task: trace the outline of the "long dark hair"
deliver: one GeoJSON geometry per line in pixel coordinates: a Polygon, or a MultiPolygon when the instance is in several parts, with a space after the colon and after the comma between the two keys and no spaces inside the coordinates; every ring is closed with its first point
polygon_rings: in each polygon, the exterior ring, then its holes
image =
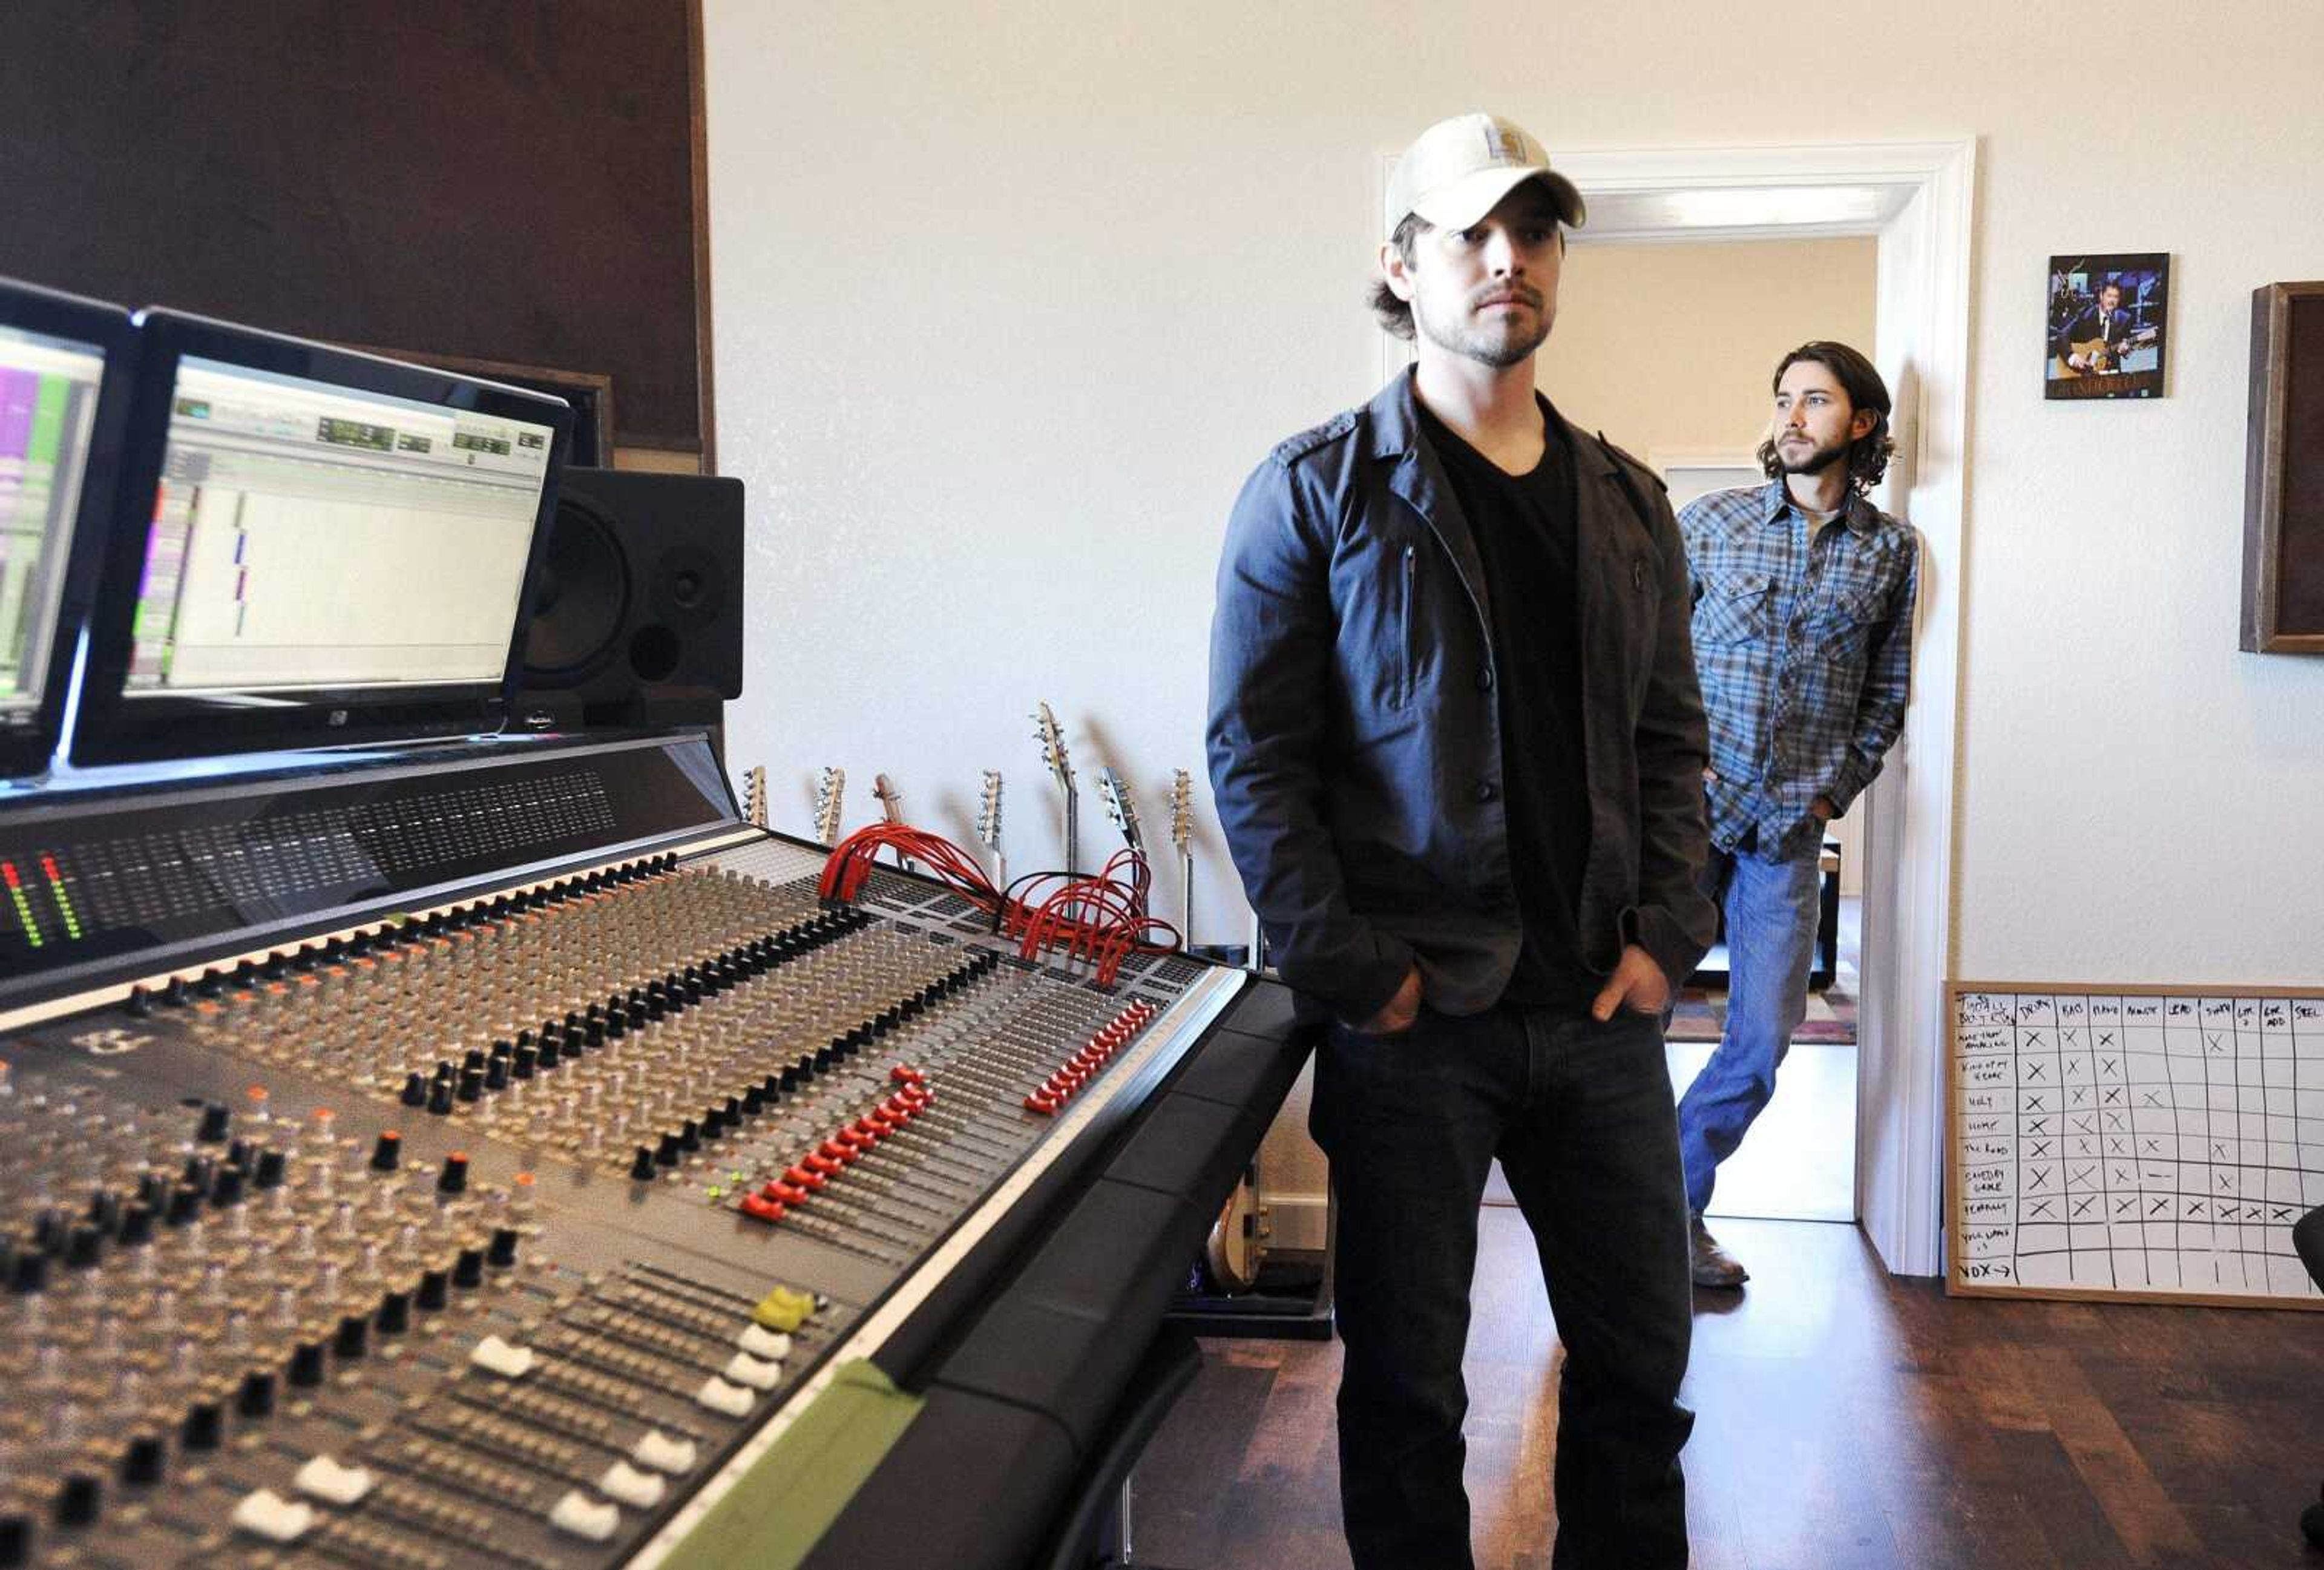
{"type": "MultiPolygon", "coordinates": [[[[1384,278],[1374,278],[1367,294],[1368,301],[1379,326],[1392,336],[1409,341],[1416,337],[1412,305],[1397,295],[1384,278]]],[[[1399,223],[1389,241],[1408,270],[1414,263],[1416,239],[1431,226],[1416,214],[1407,214],[1399,223]]]]}
{"type": "MultiPolygon", "coordinates": [[[[1849,398],[1852,411],[1872,411],[1877,417],[1870,431],[1851,443],[1847,453],[1848,473],[1856,491],[1866,494],[1882,479],[1895,446],[1890,431],[1891,399],[1883,379],[1868,359],[1851,346],[1834,341],[1812,340],[1793,350],[1779,363],[1771,380],[1771,392],[1779,391],[1784,374],[1794,364],[1807,361],[1822,365],[1831,371],[1849,398]]],[[[1783,472],[1773,435],[1762,441],[1757,454],[1764,473],[1771,479],[1780,478],[1783,472]]]]}

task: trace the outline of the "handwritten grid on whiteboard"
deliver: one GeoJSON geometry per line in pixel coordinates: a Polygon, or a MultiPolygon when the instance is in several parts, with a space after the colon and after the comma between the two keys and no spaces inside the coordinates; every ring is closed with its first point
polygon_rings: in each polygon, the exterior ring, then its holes
{"type": "Polygon", "coordinates": [[[2293,1248],[2290,1228],[2310,1205],[2324,1202],[2324,996],[2052,989],[2037,991],[1961,984],[1954,994],[1954,1217],[1950,1281],[1958,1291],[2175,1298],[2305,1300],[2324,1307],[2293,1248]]]}

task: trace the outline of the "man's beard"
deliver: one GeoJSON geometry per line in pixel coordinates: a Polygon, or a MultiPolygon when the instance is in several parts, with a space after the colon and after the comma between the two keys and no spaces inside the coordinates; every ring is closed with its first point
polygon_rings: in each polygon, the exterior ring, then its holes
{"type": "MultiPolygon", "coordinates": [[[[1549,335],[1552,321],[1540,291],[1527,288],[1519,291],[1535,315],[1531,324],[1520,331],[1513,323],[1480,330],[1470,324],[1467,301],[1446,321],[1414,302],[1415,322],[1419,332],[1438,347],[1499,370],[1517,365],[1534,354],[1549,335]]],[[[1480,291],[1480,294],[1505,292],[1501,288],[1480,291]]]]}
{"type": "Polygon", "coordinates": [[[1821,473],[1834,463],[1845,458],[1852,443],[1844,442],[1834,446],[1812,448],[1805,456],[1794,458],[1787,454],[1799,450],[1795,447],[1788,448],[1779,441],[1777,448],[1778,464],[1785,475],[1821,473]]]}

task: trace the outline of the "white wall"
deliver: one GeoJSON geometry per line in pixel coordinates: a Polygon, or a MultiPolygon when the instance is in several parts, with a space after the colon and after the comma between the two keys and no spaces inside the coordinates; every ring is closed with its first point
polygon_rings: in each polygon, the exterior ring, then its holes
{"type": "MultiPolygon", "coordinates": [[[[2324,273],[2324,206],[2311,198],[2324,133],[2308,78],[2324,43],[2324,10],[2300,0],[2192,14],[2159,0],[2124,0],[2110,22],[2172,62],[2135,91],[2126,129],[2056,110],[2053,25],[2037,8],[1979,0],[1925,13],[1852,14],[1844,26],[1658,0],[1618,8],[1187,4],[1166,9],[1056,5],[786,6],[706,0],[718,426],[723,465],[752,485],[750,694],[732,709],[733,759],[770,764],[779,820],[802,827],[815,767],[840,762],[862,787],[885,768],[921,819],[964,836],[978,768],[1009,771],[1015,866],[1055,854],[1026,711],[1047,697],[1084,763],[1125,766],[1153,805],[1173,765],[1200,769],[1204,635],[1219,527],[1240,479],[1274,440],[1370,392],[1379,352],[1362,315],[1379,159],[1436,115],[1490,105],[1562,148],[1982,137],[1967,560],[1943,563],[1965,605],[1956,974],[2018,979],[2310,981],[2323,979],[2324,662],[2236,652],[2248,293],[2259,282],[2324,273]],[[2043,404],[2039,385],[2045,257],[2064,249],[2174,252],[2172,397],[2143,405],[2043,404]],[[2086,199],[2094,143],[2116,169],[2106,204],[2086,199]]],[[[1212,837],[1199,938],[1238,937],[1240,922],[1212,837]]]]}

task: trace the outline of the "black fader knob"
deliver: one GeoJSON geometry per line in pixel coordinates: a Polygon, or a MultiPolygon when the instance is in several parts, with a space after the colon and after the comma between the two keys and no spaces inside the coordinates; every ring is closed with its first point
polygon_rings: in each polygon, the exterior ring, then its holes
{"type": "Polygon", "coordinates": [[[216,1449],[220,1444],[223,1434],[223,1412],[218,1403],[206,1400],[195,1402],[189,1408],[180,1427],[180,1445],[187,1451],[199,1452],[216,1449]]]}
{"type": "Polygon", "coordinates": [[[56,1499],[55,1516],[60,1525],[69,1527],[86,1526],[95,1521],[100,1511],[102,1498],[102,1483],[96,1475],[86,1473],[74,1473],[66,1477],[56,1499]]]}
{"type": "Polygon", "coordinates": [[[132,1437],[123,1455],[120,1470],[123,1482],[130,1487],[145,1487],[160,1482],[162,1478],[166,1457],[166,1447],[161,1436],[152,1434],[140,1434],[132,1437]]]}
{"type": "Polygon", "coordinates": [[[371,1321],[368,1315],[350,1315],[343,1317],[333,1341],[333,1352],[343,1361],[363,1358],[367,1349],[371,1321]]]}
{"type": "Polygon", "coordinates": [[[324,1344],[319,1341],[300,1343],[293,1351],[289,1366],[289,1378],[291,1385],[301,1388],[311,1388],[323,1382],[327,1370],[324,1344]]]}
{"type": "Polygon", "coordinates": [[[147,1489],[159,1482],[170,1451],[156,1433],[138,1433],[130,1436],[130,1445],[121,1453],[121,1481],[135,1489],[147,1489]]]}
{"type": "Polygon", "coordinates": [[[438,1178],[437,1188],[438,1193],[449,1196],[460,1195],[466,1191],[469,1162],[468,1157],[464,1152],[454,1152],[447,1156],[438,1178]]]}

